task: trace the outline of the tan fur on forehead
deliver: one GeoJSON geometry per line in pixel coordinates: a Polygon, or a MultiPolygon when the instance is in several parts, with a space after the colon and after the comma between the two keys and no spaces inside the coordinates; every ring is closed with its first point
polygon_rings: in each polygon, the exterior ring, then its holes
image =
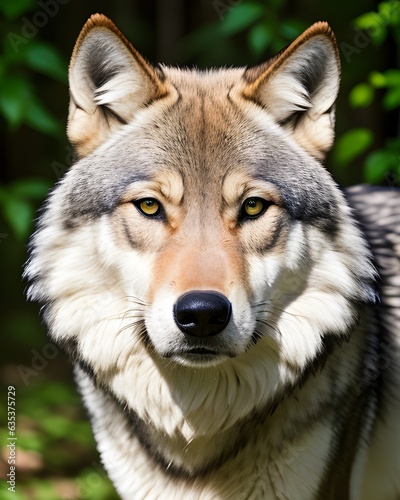
{"type": "Polygon", "coordinates": [[[127,188],[120,198],[120,203],[125,203],[130,202],[135,199],[150,197],[158,197],[160,195],[173,204],[178,205],[181,203],[184,193],[183,179],[179,172],[168,169],[162,169],[158,175],[150,180],[146,181],[136,181],[127,188]]]}
{"type": "Polygon", "coordinates": [[[160,190],[162,194],[165,198],[169,200],[175,205],[179,205],[182,201],[184,194],[184,188],[182,176],[177,172],[170,170],[166,170],[162,175],[158,181],[160,186],[160,190]]]}
{"type": "Polygon", "coordinates": [[[224,180],[222,191],[224,199],[227,205],[235,205],[244,198],[248,196],[254,197],[258,196],[279,205],[281,202],[281,196],[275,186],[270,183],[255,180],[252,176],[240,169],[236,170],[233,169],[226,177],[224,180]]]}
{"type": "MultiPolygon", "coordinates": [[[[168,79],[178,86],[179,90],[186,93],[193,93],[198,96],[198,91],[210,89],[211,85],[214,91],[229,89],[233,86],[242,84],[241,79],[245,68],[226,68],[208,69],[200,71],[196,69],[191,69],[172,67],[162,65],[162,70],[168,79]]],[[[225,92],[222,96],[226,97],[225,92]]]]}

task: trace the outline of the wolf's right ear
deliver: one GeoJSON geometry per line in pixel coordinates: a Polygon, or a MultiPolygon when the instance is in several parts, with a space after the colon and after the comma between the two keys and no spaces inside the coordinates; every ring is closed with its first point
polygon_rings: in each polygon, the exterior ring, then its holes
{"type": "Polygon", "coordinates": [[[245,84],[243,91],[244,97],[255,102],[265,108],[277,123],[290,132],[294,140],[313,156],[319,159],[323,158],[332,145],[334,136],[334,104],[339,90],[340,72],[340,63],[336,40],[327,22],[317,22],[307,30],[290,45],[272,59],[263,64],[246,70],[244,74],[245,84]]]}
{"type": "Polygon", "coordinates": [[[151,102],[168,94],[168,89],[163,80],[162,72],[153,67],[143,58],[109,19],[101,14],[95,14],[87,22],[80,33],[73,52],[69,69],[70,101],[68,124],[68,137],[79,157],[85,156],[106,140],[114,130],[131,121],[139,110],[151,102]]]}

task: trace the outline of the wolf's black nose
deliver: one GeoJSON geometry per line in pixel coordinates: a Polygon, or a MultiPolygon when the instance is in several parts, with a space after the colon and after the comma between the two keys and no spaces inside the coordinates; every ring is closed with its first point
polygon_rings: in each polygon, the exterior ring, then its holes
{"type": "Polygon", "coordinates": [[[181,331],[189,335],[199,337],[212,336],[221,332],[227,325],[230,319],[231,313],[231,302],[222,294],[215,291],[192,291],[184,294],[179,298],[174,306],[174,318],[177,325],[181,331]]]}

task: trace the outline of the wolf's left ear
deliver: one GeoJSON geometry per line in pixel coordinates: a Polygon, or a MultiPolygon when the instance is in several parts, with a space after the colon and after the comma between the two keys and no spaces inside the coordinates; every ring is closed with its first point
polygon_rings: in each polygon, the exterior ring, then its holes
{"type": "Polygon", "coordinates": [[[100,14],[95,14],[87,22],[80,33],[73,52],[69,69],[70,103],[68,126],[68,136],[79,157],[85,156],[106,140],[115,130],[132,120],[139,110],[155,100],[164,96],[168,93],[161,71],[151,66],[136,50],[108,18],[100,14]]]}
{"type": "Polygon", "coordinates": [[[261,105],[272,115],[276,122],[291,132],[294,139],[299,144],[314,157],[322,159],[332,145],[334,136],[334,104],[338,93],[340,80],[340,62],[335,37],[328,24],[324,22],[318,22],[312,26],[290,45],[271,60],[258,66],[247,69],[244,74],[245,84],[243,91],[245,97],[256,102],[261,105]]]}

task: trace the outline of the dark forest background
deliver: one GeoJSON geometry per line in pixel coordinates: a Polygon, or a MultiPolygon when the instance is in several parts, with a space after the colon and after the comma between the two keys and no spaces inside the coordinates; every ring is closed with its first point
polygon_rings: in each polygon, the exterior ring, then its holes
{"type": "Polygon", "coordinates": [[[40,322],[38,305],[26,303],[21,272],[27,253],[28,238],[33,229],[37,210],[49,189],[71,165],[71,151],[64,133],[68,106],[67,67],[72,48],[82,26],[91,14],[98,12],[106,13],[149,61],[200,67],[256,64],[267,59],[291,41],[313,22],[327,19],[336,34],[342,61],[342,85],[337,107],[337,142],[326,163],[337,182],[343,186],[363,182],[392,186],[400,185],[400,141],[398,137],[400,96],[400,2],[395,0],[378,3],[370,0],[324,2],[320,0],[156,0],[143,1],[60,0],[0,0],[0,28],[1,38],[0,61],[0,230],[1,330],[0,477],[5,478],[8,471],[7,387],[16,387],[17,439],[18,464],[16,493],[7,491],[7,484],[2,478],[0,499],[26,500],[86,499],[109,500],[116,496],[100,464],[87,419],[73,385],[70,365],[62,354],[50,343],[40,322]]]}

